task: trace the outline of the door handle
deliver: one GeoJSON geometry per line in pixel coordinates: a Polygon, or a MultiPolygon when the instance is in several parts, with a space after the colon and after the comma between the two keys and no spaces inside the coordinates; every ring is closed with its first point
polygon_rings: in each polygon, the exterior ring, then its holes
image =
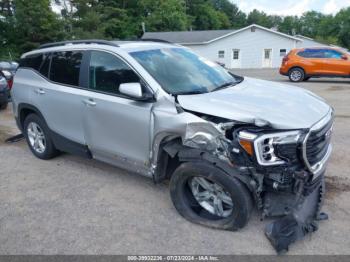
{"type": "Polygon", "coordinates": [[[94,100],[90,98],[91,99],[84,99],[83,102],[85,105],[90,106],[96,106],[96,102],[94,100]]]}
{"type": "Polygon", "coordinates": [[[46,94],[45,93],[45,91],[41,88],[40,88],[35,91],[35,92],[40,95],[46,94]]]}

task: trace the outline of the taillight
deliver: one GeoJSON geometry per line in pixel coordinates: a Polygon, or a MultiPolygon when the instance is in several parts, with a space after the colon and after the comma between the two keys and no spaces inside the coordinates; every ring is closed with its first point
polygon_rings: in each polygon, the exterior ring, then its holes
{"type": "Polygon", "coordinates": [[[282,61],[282,64],[284,64],[289,61],[289,57],[287,56],[285,56],[282,61]]]}
{"type": "Polygon", "coordinates": [[[13,85],[13,78],[7,81],[8,82],[8,86],[10,90],[11,89],[13,85]]]}

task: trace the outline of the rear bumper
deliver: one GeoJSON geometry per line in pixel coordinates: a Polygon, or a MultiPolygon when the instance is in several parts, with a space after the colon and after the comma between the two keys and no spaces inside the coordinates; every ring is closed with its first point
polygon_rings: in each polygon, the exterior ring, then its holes
{"type": "Polygon", "coordinates": [[[284,69],[281,68],[279,71],[280,74],[286,76],[288,76],[288,71],[284,69]]]}

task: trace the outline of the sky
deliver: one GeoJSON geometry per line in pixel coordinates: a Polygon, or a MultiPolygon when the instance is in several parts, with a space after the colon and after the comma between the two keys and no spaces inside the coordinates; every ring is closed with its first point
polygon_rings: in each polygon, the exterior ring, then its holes
{"type": "Polygon", "coordinates": [[[327,14],[335,14],[342,8],[350,6],[350,0],[231,0],[231,2],[235,3],[240,9],[246,13],[248,13],[254,9],[261,11],[263,11],[268,14],[283,15],[281,16],[292,15],[296,15],[300,16],[305,12],[313,10],[321,12],[327,14]]]}

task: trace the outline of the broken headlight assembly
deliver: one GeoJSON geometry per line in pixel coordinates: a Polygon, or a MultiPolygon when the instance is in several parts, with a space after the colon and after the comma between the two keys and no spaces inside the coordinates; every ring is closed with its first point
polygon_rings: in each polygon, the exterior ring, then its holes
{"type": "Polygon", "coordinates": [[[253,133],[245,131],[239,131],[239,142],[243,149],[251,156],[255,153],[256,158],[259,165],[266,166],[280,165],[286,163],[285,159],[281,158],[277,151],[277,146],[292,144],[296,145],[298,142],[301,135],[301,131],[290,131],[264,134],[260,135],[253,133]]]}

